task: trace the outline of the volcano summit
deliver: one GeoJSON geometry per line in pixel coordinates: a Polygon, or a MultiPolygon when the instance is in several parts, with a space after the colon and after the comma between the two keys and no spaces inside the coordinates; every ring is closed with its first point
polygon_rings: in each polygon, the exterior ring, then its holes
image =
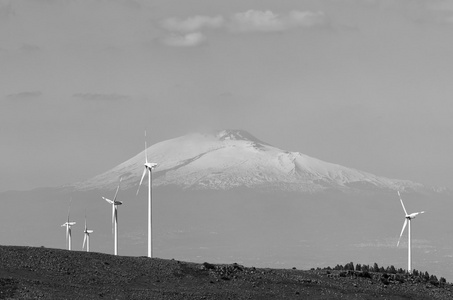
{"type": "MultiPolygon", "coordinates": [[[[313,193],[331,190],[351,191],[358,190],[424,190],[423,185],[405,180],[390,179],[339,165],[322,161],[299,152],[286,151],[273,146],[256,138],[248,132],[241,130],[222,130],[211,134],[194,133],[161,142],[148,148],[148,159],[159,164],[154,173],[153,186],[174,186],[184,189],[209,190],[226,190],[242,187],[266,190],[296,191],[313,193]]],[[[106,172],[86,181],[75,184],[76,190],[107,189],[112,189],[121,175],[126,189],[138,185],[145,155],[144,151],[106,172]]]]}

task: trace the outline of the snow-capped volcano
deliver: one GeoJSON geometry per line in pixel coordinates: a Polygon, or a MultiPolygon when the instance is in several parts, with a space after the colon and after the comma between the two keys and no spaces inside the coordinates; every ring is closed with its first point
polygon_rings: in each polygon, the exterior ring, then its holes
{"type": "MultiPolygon", "coordinates": [[[[224,130],[209,134],[195,133],[164,141],[153,145],[147,149],[148,161],[158,163],[157,167],[153,173],[153,186],[157,187],[161,186],[174,185],[184,189],[209,189],[226,190],[241,187],[275,190],[314,192],[332,189],[349,190],[359,189],[416,190],[423,188],[423,185],[404,180],[389,179],[336,164],[325,162],[298,152],[285,151],[259,140],[249,133],[242,130],[224,130]]],[[[145,158],[145,150],[110,170],[93,178],[75,185],[76,189],[83,190],[102,188],[110,189],[116,187],[120,175],[123,179],[123,188],[130,188],[138,184],[143,171],[143,166],[145,158]]]]}

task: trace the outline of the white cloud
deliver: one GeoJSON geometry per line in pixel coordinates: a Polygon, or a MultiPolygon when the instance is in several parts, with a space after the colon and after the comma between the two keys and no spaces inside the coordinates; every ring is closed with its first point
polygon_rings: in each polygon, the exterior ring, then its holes
{"type": "Polygon", "coordinates": [[[249,11],[234,14],[231,18],[229,26],[232,31],[247,32],[259,31],[262,32],[271,32],[282,31],[298,27],[310,27],[324,22],[325,16],[323,12],[297,11],[292,11],[287,14],[283,15],[276,14],[269,10],[265,11],[253,10],[247,10],[249,11]]]}
{"type": "Polygon", "coordinates": [[[194,32],[183,35],[172,35],[164,38],[164,43],[170,46],[185,47],[189,47],[196,46],[200,44],[206,40],[206,37],[200,32],[194,32]]]}
{"type": "Polygon", "coordinates": [[[171,18],[167,19],[162,22],[162,26],[166,29],[170,31],[187,32],[191,32],[198,31],[203,28],[218,28],[223,25],[224,21],[222,16],[211,17],[207,16],[203,16],[197,15],[198,16],[191,17],[183,20],[176,18],[171,18]]]}
{"type": "Polygon", "coordinates": [[[233,14],[227,22],[221,15],[212,17],[199,15],[185,19],[173,18],[167,18],[161,22],[161,26],[168,31],[168,35],[162,39],[163,43],[170,46],[189,47],[198,45],[204,42],[207,38],[202,30],[208,28],[214,29],[227,28],[232,32],[264,32],[283,31],[298,27],[309,27],[324,23],[325,17],[324,12],[297,11],[295,10],[285,14],[279,15],[271,11],[247,10],[249,11],[233,14]]]}

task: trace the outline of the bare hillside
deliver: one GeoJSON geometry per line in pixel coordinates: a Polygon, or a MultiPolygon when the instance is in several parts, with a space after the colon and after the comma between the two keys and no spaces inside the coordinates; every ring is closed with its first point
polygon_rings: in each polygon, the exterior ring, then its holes
{"type": "Polygon", "coordinates": [[[116,257],[112,255],[42,248],[10,246],[0,246],[0,299],[309,299],[452,299],[453,289],[450,284],[436,285],[426,282],[421,282],[410,277],[397,280],[391,276],[371,272],[368,277],[361,276],[361,272],[353,271],[314,270],[306,271],[291,269],[261,269],[233,264],[228,265],[198,264],[173,260],[151,259],[144,257],[116,257]]]}

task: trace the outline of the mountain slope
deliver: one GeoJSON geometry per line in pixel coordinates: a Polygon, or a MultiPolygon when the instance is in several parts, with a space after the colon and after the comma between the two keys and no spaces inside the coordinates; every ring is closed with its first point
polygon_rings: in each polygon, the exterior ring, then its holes
{"type": "MultiPolygon", "coordinates": [[[[153,174],[153,183],[154,187],[174,185],[181,188],[225,190],[241,187],[275,190],[310,192],[310,193],[334,189],[343,191],[379,189],[390,190],[420,190],[424,189],[423,185],[404,180],[389,179],[339,165],[322,161],[298,152],[285,151],[257,139],[246,131],[238,130],[224,130],[209,134],[190,134],[158,143],[147,149],[149,160],[158,164],[153,174]]],[[[76,190],[109,189],[116,187],[119,176],[123,177],[124,188],[130,188],[137,185],[143,173],[144,151],[110,170],[93,178],[75,185],[76,190]]]]}

